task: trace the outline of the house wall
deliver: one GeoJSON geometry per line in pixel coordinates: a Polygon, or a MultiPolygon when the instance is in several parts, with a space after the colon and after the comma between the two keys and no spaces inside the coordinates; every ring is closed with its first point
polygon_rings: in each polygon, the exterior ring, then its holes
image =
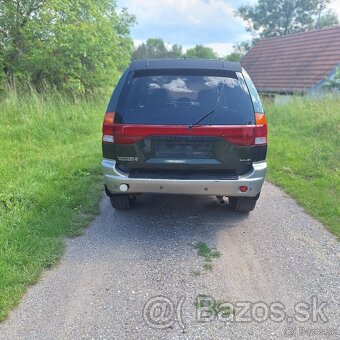
{"type": "Polygon", "coordinates": [[[276,105],[284,105],[290,102],[294,99],[295,96],[300,95],[301,97],[301,94],[285,94],[267,93],[262,93],[260,92],[261,99],[268,102],[268,101],[275,104],[276,105]]]}
{"type": "Polygon", "coordinates": [[[326,96],[333,95],[339,95],[340,97],[340,92],[332,92],[319,88],[318,90],[314,89],[307,92],[303,94],[299,93],[293,94],[274,94],[274,93],[269,95],[264,93],[260,93],[261,99],[264,99],[265,101],[269,101],[275,104],[276,105],[284,105],[294,100],[294,98],[303,96],[306,97],[319,98],[321,99],[326,96]]]}

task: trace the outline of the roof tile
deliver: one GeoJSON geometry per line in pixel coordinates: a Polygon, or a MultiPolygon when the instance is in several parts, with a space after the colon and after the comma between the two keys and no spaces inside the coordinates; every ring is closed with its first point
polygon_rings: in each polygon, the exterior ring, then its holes
{"type": "Polygon", "coordinates": [[[245,68],[260,91],[304,91],[320,82],[326,75],[340,63],[340,26],[335,27],[292,34],[285,36],[260,40],[241,60],[241,65],[245,68]]]}

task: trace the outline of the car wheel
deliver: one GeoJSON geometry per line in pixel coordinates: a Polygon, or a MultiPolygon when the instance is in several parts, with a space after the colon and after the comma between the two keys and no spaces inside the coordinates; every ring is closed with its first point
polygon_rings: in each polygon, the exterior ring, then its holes
{"type": "Polygon", "coordinates": [[[249,212],[253,210],[255,208],[258,197],[229,197],[229,206],[232,211],[239,212],[249,212]]]}
{"type": "Polygon", "coordinates": [[[127,210],[131,209],[134,205],[137,197],[126,194],[115,194],[110,197],[110,201],[112,206],[114,209],[123,210],[127,210]]]}

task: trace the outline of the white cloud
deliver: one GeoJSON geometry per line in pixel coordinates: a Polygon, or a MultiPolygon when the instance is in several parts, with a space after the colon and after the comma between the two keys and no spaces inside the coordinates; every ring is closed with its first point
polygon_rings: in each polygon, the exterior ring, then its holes
{"type": "Polygon", "coordinates": [[[210,43],[219,54],[224,55],[226,51],[229,51],[233,43],[241,41],[240,38],[246,34],[244,22],[238,17],[234,17],[235,9],[241,4],[236,0],[136,0],[118,0],[119,7],[127,7],[129,12],[136,15],[138,24],[132,30],[132,35],[134,40],[145,40],[150,37],[161,38],[167,43],[172,44],[179,44],[186,46],[200,44],[209,45],[210,43]]]}
{"type": "MultiPolygon", "coordinates": [[[[211,48],[220,56],[224,56],[231,52],[233,44],[243,41],[251,40],[251,36],[245,29],[245,22],[240,18],[234,15],[235,10],[242,4],[249,4],[254,5],[258,0],[144,0],[118,0],[118,7],[127,7],[129,12],[136,15],[138,24],[132,30],[132,35],[135,45],[138,46],[148,38],[162,38],[168,48],[173,44],[181,44],[185,50],[192,47],[197,44],[202,44],[211,48]]],[[[329,6],[340,18],[340,0],[332,0],[329,6]]]]}
{"type": "Polygon", "coordinates": [[[330,9],[334,11],[337,15],[340,20],[340,1],[338,0],[333,0],[329,6],[330,9]]]}
{"type": "Polygon", "coordinates": [[[187,18],[189,22],[195,25],[198,25],[202,23],[200,19],[194,16],[189,15],[187,18]]]}
{"type": "Polygon", "coordinates": [[[141,44],[145,41],[141,39],[133,39],[133,43],[135,48],[136,48],[141,45],[143,45],[141,44]]]}
{"type": "Polygon", "coordinates": [[[232,50],[233,43],[209,43],[205,45],[213,49],[218,55],[222,57],[225,56],[231,52],[232,50]]]}
{"type": "Polygon", "coordinates": [[[159,21],[163,22],[166,17],[170,23],[175,23],[185,19],[194,20],[201,23],[203,21],[207,24],[213,24],[215,23],[208,20],[212,18],[220,18],[224,15],[228,16],[233,16],[234,8],[233,6],[222,0],[211,0],[207,1],[201,0],[156,0],[158,1],[150,0],[131,0],[127,1],[120,1],[122,5],[127,6],[132,13],[136,14],[139,21],[150,20],[154,23],[159,21]],[[175,14],[176,12],[177,16],[173,16],[170,14],[175,14]]]}

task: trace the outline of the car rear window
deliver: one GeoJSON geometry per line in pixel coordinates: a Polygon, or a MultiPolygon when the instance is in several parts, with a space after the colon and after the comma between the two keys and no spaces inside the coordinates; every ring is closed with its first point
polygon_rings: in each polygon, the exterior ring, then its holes
{"type": "Polygon", "coordinates": [[[151,70],[130,73],[122,90],[116,110],[116,122],[128,124],[151,124],[172,125],[193,124],[210,112],[215,110],[198,124],[200,125],[249,125],[254,124],[254,110],[247,86],[241,73],[237,72],[182,70],[151,70]]]}

